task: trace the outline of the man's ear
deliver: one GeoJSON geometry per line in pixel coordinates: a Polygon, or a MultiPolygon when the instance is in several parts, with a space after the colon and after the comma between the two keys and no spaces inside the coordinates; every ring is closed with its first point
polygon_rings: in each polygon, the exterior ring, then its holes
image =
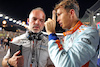
{"type": "Polygon", "coordinates": [[[75,10],[74,9],[70,9],[69,14],[70,12],[70,16],[71,18],[74,17],[75,13],[75,10]]]}
{"type": "Polygon", "coordinates": [[[27,21],[29,25],[29,18],[27,18],[27,21]]]}
{"type": "Polygon", "coordinates": [[[74,15],[75,14],[75,10],[73,9],[70,10],[71,15],[74,15]]]}

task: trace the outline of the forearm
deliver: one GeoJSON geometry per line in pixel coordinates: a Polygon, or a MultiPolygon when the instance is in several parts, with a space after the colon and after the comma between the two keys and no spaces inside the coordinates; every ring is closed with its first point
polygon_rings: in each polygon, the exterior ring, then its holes
{"type": "MultiPolygon", "coordinates": [[[[63,51],[62,44],[61,44],[59,39],[56,34],[53,34],[53,33],[49,35],[48,51],[49,51],[49,54],[52,61],[56,67],[61,67],[63,65],[59,63],[60,62],[62,63],[63,61],[60,60],[60,57],[61,57],[60,55],[62,54],[63,51]]],[[[63,64],[64,66],[67,66],[65,64],[63,64]]],[[[63,58],[65,58],[64,56],[63,58]]],[[[65,61],[64,62],[65,62],[65,61]]]]}
{"type": "Polygon", "coordinates": [[[4,67],[8,67],[7,62],[8,58],[4,59],[3,58],[2,65],[4,67]]]}

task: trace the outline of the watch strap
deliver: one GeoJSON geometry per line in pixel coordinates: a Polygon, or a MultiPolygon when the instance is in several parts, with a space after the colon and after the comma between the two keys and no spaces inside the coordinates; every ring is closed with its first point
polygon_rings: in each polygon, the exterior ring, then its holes
{"type": "Polygon", "coordinates": [[[8,58],[7,63],[8,67],[14,67],[10,65],[8,61],[10,60],[8,58]]]}

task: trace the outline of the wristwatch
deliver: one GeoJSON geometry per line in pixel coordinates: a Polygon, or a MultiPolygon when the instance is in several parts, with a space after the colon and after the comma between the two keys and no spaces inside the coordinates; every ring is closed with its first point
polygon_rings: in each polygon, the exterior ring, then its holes
{"type": "Polygon", "coordinates": [[[8,67],[14,67],[10,65],[8,61],[10,60],[8,58],[7,63],[8,67]]]}

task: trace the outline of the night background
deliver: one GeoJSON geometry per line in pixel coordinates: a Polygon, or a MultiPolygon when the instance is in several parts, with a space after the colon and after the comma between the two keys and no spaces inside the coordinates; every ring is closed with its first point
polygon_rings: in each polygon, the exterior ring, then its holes
{"type": "MultiPolygon", "coordinates": [[[[1,13],[13,18],[14,19],[24,21],[28,22],[27,21],[28,15],[32,9],[38,7],[42,7],[44,10],[46,14],[46,19],[49,18],[53,17],[52,16],[52,11],[57,3],[60,3],[58,2],[62,0],[0,0],[0,13],[1,13]]],[[[97,1],[98,0],[77,0],[79,4],[80,8],[80,17],[81,19],[87,9],[94,5],[97,1]]],[[[56,28],[57,32],[62,32],[63,31],[59,26],[59,25],[58,23],[56,28]]],[[[7,26],[6,30],[10,30],[8,29],[12,30],[12,27],[11,29],[10,27],[11,23],[13,26],[13,23],[8,21],[8,28],[7,26]]],[[[24,27],[16,25],[18,26],[13,28],[14,29],[16,30],[17,28],[18,27],[22,28],[22,30],[25,30],[24,27]]],[[[0,18],[0,27],[3,19],[4,20],[3,18],[0,18]]]]}

